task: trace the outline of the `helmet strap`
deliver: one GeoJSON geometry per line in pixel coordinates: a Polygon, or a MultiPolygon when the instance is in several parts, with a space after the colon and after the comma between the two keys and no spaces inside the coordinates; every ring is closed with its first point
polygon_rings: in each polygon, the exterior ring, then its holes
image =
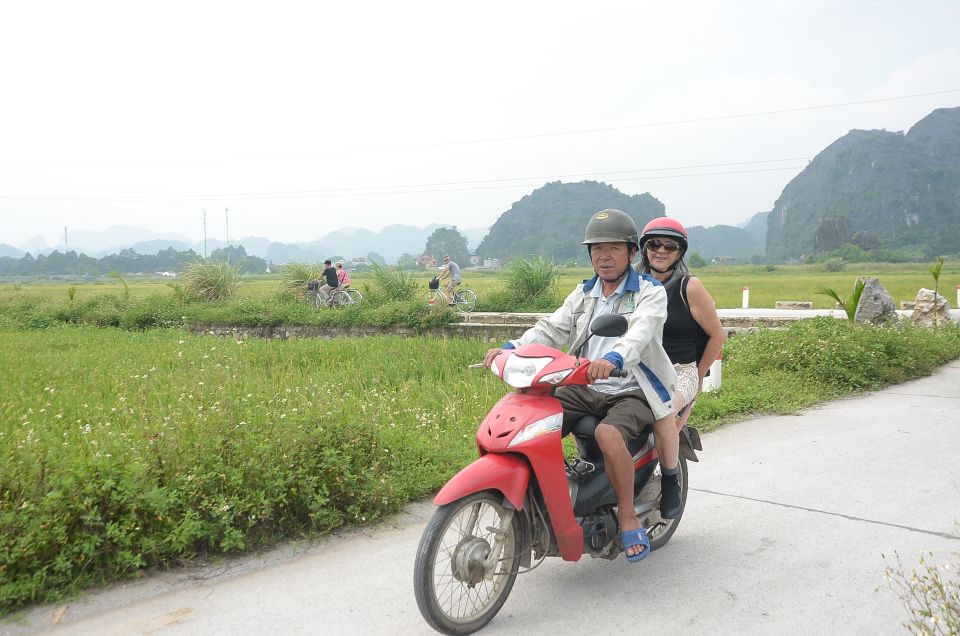
{"type": "Polygon", "coordinates": [[[617,284],[625,278],[632,266],[628,265],[616,278],[609,280],[600,278],[605,284],[617,284]]]}
{"type": "Polygon", "coordinates": [[[676,267],[679,260],[670,267],[664,270],[658,269],[648,262],[649,269],[659,274],[665,274],[673,271],[676,267]]]}

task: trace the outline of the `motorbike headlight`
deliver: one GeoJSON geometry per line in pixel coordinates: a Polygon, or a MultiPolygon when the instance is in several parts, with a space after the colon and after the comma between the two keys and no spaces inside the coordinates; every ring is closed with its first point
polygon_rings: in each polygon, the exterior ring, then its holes
{"type": "Polygon", "coordinates": [[[544,382],[555,385],[560,384],[571,372],[572,374],[573,369],[566,369],[561,371],[556,372],[546,375],[541,378],[541,382],[544,382]]]}
{"type": "Polygon", "coordinates": [[[534,378],[549,364],[553,361],[553,358],[547,357],[535,358],[523,357],[516,355],[512,355],[508,359],[505,365],[503,376],[503,380],[512,387],[517,388],[527,388],[531,386],[534,378]]]}
{"type": "Polygon", "coordinates": [[[513,438],[508,445],[508,448],[521,444],[546,434],[561,430],[563,419],[563,413],[556,413],[528,425],[513,438]]]}

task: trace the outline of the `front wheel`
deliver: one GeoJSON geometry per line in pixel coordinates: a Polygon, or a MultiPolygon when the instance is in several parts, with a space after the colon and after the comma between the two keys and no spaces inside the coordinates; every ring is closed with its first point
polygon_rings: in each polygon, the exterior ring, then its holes
{"type": "MultiPolygon", "coordinates": [[[[666,545],[676,530],[682,517],[674,519],[665,519],[659,515],[659,504],[661,493],[661,470],[659,465],[634,501],[634,505],[641,523],[648,530],[648,534],[651,544],[651,550],[656,550],[666,545]]],[[[678,479],[681,490],[681,498],[685,506],[687,498],[688,486],[688,471],[686,459],[681,455],[679,459],[679,468],[678,479]]]]}
{"type": "Polygon", "coordinates": [[[446,303],[446,299],[442,292],[438,290],[428,290],[421,296],[421,300],[423,303],[432,307],[443,307],[446,303]]]}
{"type": "Polygon", "coordinates": [[[435,629],[446,634],[460,635],[472,633],[485,625],[495,616],[507,599],[518,574],[520,558],[520,522],[513,509],[505,508],[502,494],[485,490],[438,508],[426,528],[416,555],[414,578],[415,597],[423,618],[435,629]]]}

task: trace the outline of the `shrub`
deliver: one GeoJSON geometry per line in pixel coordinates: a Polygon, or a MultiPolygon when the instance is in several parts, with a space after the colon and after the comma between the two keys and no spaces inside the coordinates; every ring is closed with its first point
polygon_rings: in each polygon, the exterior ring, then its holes
{"type": "Polygon", "coordinates": [[[895,565],[888,562],[885,574],[889,586],[900,598],[911,618],[904,625],[912,634],[925,635],[949,635],[960,634],[960,577],[957,573],[960,565],[960,554],[955,554],[953,567],[948,563],[939,566],[927,562],[927,555],[921,555],[918,567],[908,573],[904,570],[899,554],[895,553],[895,565]]]}
{"type": "Polygon", "coordinates": [[[183,275],[183,285],[189,298],[197,300],[223,300],[229,298],[235,294],[242,284],[241,274],[239,269],[221,261],[204,260],[191,263],[186,266],[183,275]]]}
{"type": "Polygon", "coordinates": [[[823,262],[825,271],[830,272],[838,272],[844,270],[845,264],[843,260],[839,258],[830,258],[823,262]]]}

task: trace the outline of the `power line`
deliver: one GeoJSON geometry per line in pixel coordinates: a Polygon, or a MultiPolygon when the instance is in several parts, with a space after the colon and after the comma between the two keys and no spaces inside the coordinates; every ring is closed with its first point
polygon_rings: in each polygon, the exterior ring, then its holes
{"type": "Polygon", "coordinates": [[[334,150],[321,152],[223,159],[204,159],[188,161],[75,164],[32,164],[0,163],[0,167],[39,168],[87,168],[96,167],[182,165],[289,159],[421,149],[504,142],[623,131],[750,118],[864,105],[948,94],[960,92],[960,87],[911,94],[828,104],[813,105],[772,110],[652,122],[614,126],[527,134],[508,136],[389,146],[334,150]]]}
{"type": "MultiPolygon", "coordinates": [[[[178,195],[87,196],[71,195],[0,195],[0,199],[89,202],[171,202],[233,199],[238,200],[260,200],[414,194],[476,190],[484,190],[539,187],[545,181],[564,178],[636,174],[640,172],[666,172],[675,170],[738,166],[801,160],[807,161],[806,157],[760,160],[745,162],[734,162],[658,168],[649,168],[598,173],[577,173],[562,175],[485,180],[444,182],[438,183],[294,191],[178,195]]],[[[618,177],[616,181],[632,181],[699,177],[704,176],[729,175],[803,169],[803,164],[780,167],[676,174],[666,174],[632,177],[618,177]]]]}

